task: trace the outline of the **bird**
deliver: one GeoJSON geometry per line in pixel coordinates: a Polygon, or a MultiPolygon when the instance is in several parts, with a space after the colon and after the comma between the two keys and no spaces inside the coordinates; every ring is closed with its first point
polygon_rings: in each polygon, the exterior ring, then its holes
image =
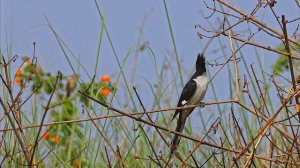
{"type": "MultiPolygon", "coordinates": [[[[203,100],[203,99],[206,93],[208,85],[209,80],[206,74],[205,59],[203,53],[199,53],[197,57],[195,69],[196,69],[195,73],[192,76],[188,81],[184,87],[178,102],[177,107],[183,107],[187,105],[193,105],[204,104],[200,102],[203,100]]],[[[171,121],[173,121],[176,116],[179,115],[179,117],[177,121],[177,125],[175,131],[180,133],[183,132],[184,126],[187,118],[192,112],[195,108],[196,107],[191,107],[193,108],[181,109],[176,110],[174,115],[171,121]]],[[[180,138],[181,137],[176,134],[174,134],[172,140],[170,148],[169,159],[169,161],[171,161],[176,152],[177,149],[180,142],[180,138]]]]}
{"type": "Polygon", "coordinates": [[[77,85],[78,76],[75,74],[74,74],[67,80],[66,87],[66,97],[69,98],[75,89],[77,85]]]}

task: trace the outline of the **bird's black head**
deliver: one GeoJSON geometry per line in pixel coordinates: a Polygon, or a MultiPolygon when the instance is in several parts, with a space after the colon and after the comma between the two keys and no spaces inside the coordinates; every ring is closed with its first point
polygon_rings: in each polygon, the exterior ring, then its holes
{"type": "Polygon", "coordinates": [[[201,75],[206,72],[205,63],[205,58],[202,53],[199,53],[197,58],[196,65],[196,72],[200,74],[201,75]]]}

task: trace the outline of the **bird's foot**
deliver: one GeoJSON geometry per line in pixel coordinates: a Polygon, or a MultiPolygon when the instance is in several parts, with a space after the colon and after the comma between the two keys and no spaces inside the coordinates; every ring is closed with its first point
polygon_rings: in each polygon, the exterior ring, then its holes
{"type": "Polygon", "coordinates": [[[204,102],[200,102],[199,105],[200,109],[201,108],[205,107],[205,103],[204,102]]]}

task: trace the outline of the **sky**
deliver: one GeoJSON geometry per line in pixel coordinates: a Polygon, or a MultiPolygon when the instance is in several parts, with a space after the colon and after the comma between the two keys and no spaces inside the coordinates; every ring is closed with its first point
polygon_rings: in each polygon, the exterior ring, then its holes
{"type": "MultiPolygon", "coordinates": [[[[1,46],[3,52],[5,47],[6,39],[13,44],[13,48],[14,54],[23,54],[32,55],[32,41],[37,42],[37,54],[41,63],[46,62],[49,69],[59,69],[63,68],[61,64],[66,63],[61,56],[62,54],[52,33],[47,25],[46,17],[74,53],[82,58],[82,61],[88,63],[95,61],[95,57],[97,49],[98,35],[100,31],[101,23],[94,1],[77,1],[63,0],[43,1],[33,0],[25,1],[11,0],[9,1],[1,0],[1,46]]],[[[120,57],[124,56],[130,47],[135,46],[138,40],[139,30],[147,14],[144,29],[144,35],[143,40],[148,43],[154,51],[168,49],[172,50],[173,48],[164,9],[163,1],[140,1],[136,0],[124,1],[116,1],[97,1],[102,12],[105,17],[105,23],[110,33],[113,42],[118,51],[120,57]]],[[[201,48],[208,40],[200,40],[197,35],[198,29],[193,28],[197,24],[207,24],[205,20],[200,13],[211,14],[211,11],[207,10],[201,0],[195,0],[187,2],[177,1],[167,2],[178,51],[181,57],[194,58],[201,48]]],[[[282,3],[275,6],[276,10],[280,16],[282,11],[291,10],[289,15],[295,17],[300,14],[297,8],[289,8],[287,3],[282,3]]],[[[235,5],[247,11],[254,9],[246,7],[250,2],[235,1],[235,5]]],[[[105,58],[111,54],[107,45],[107,41],[103,41],[104,45],[101,54],[105,58]]],[[[268,19],[268,14],[262,14],[262,20],[268,19]]],[[[269,21],[272,26],[277,24],[273,21],[269,21]]],[[[109,73],[108,69],[104,68],[105,72],[109,73]]],[[[214,24],[214,18],[210,21],[214,24]]],[[[193,63],[193,59],[187,63],[193,63]]],[[[100,63],[101,67],[106,65],[100,63]]]]}
{"type": "MultiPolygon", "coordinates": [[[[7,44],[9,44],[12,55],[25,55],[32,56],[33,50],[32,42],[36,42],[36,54],[39,64],[45,69],[53,73],[59,70],[66,75],[71,75],[72,71],[53,33],[49,28],[47,20],[74,54],[80,58],[80,62],[86,67],[89,75],[93,75],[102,21],[99,15],[94,0],[76,1],[72,0],[53,0],[49,1],[31,0],[24,1],[18,0],[0,0],[0,48],[3,55],[7,55],[7,44]]],[[[174,51],[163,1],[146,1],[134,0],[122,1],[110,0],[108,1],[97,1],[100,9],[104,17],[104,21],[119,58],[123,60],[130,49],[141,44],[147,44],[153,52],[158,65],[162,65],[165,56],[169,58],[176,73],[177,69],[175,62],[174,51]]],[[[184,1],[174,0],[166,2],[175,39],[177,49],[183,69],[184,80],[185,82],[193,70],[197,54],[202,51],[203,47],[208,43],[209,39],[200,39],[196,33],[202,31],[194,25],[199,24],[212,29],[216,28],[217,20],[223,18],[216,14],[207,20],[203,16],[209,16],[212,12],[205,7],[203,1],[199,0],[184,1]]],[[[119,71],[118,66],[106,35],[104,33],[100,51],[100,59],[96,77],[106,74],[115,74],[119,71]]],[[[139,88],[146,88],[144,91],[140,89],[141,92],[150,93],[150,89],[145,87],[141,77],[152,81],[156,80],[151,57],[148,51],[139,55],[136,63],[137,69],[137,78],[135,82],[139,88]]],[[[300,11],[293,0],[288,3],[280,1],[273,8],[279,16],[285,13],[288,20],[294,19],[300,16],[300,11]]],[[[216,58],[224,58],[220,62],[225,59],[224,54],[220,52],[212,52],[220,47],[218,41],[214,40],[207,50],[207,60],[213,63],[216,58]]],[[[270,72],[271,64],[278,58],[276,54],[257,49],[260,55],[266,70],[270,72]]],[[[257,13],[257,17],[278,29],[278,25],[270,10],[263,10],[257,13]]],[[[220,99],[228,99],[228,93],[224,92],[224,85],[217,85],[228,79],[225,75],[220,75],[214,80],[220,99]]],[[[256,5],[251,1],[230,0],[233,4],[247,12],[251,11],[256,5]]],[[[281,43],[275,40],[268,40],[264,34],[255,37],[256,41],[275,47],[281,43]]],[[[248,54],[245,58],[251,63],[257,63],[253,47],[245,47],[244,51],[248,54]]],[[[134,57],[129,57],[126,73],[130,68],[135,62],[134,57]]],[[[226,49],[226,56],[230,55],[228,39],[224,38],[226,49]]],[[[290,33],[296,29],[298,23],[292,23],[288,29],[290,33]]],[[[210,88],[206,97],[207,101],[214,99],[210,88]]],[[[242,32],[248,29],[245,23],[237,30],[242,32]]],[[[218,67],[209,67],[212,74],[217,71],[218,67]]],[[[71,58],[72,64],[77,65],[76,60],[71,58]]],[[[178,79],[176,85],[181,87],[178,79]]],[[[84,75],[82,79],[88,79],[84,75]]],[[[211,5],[210,1],[205,1],[211,5]]]]}
{"type": "MultiPolygon", "coordinates": [[[[98,35],[100,31],[101,23],[94,1],[42,1],[29,1],[25,2],[12,0],[14,1],[1,1],[1,31],[3,36],[7,34],[12,42],[15,53],[22,54],[31,54],[33,40],[37,43],[37,54],[42,64],[42,60],[53,67],[50,68],[59,69],[63,67],[56,62],[63,63],[60,58],[61,52],[53,35],[47,26],[46,16],[54,28],[59,33],[75,54],[81,56],[83,62],[89,63],[95,60],[86,58],[95,58],[98,40],[98,35]]],[[[118,54],[124,56],[130,48],[137,43],[139,33],[139,29],[146,15],[148,15],[145,25],[145,35],[144,39],[156,50],[164,49],[168,48],[172,49],[172,45],[170,35],[162,1],[151,2],[133,1],[122,1],[115,5],[116,1],[99,1],[101,11],[105,17],[105,23],[107,26],[114,44],[118,51],[118,54]]],[[[179,13],[170,9],[173,14],[171,17],[180,20],[178,23],[174,22],[174,32],[177,38],[178,50],[184,50],[180,53],[187,55],[194,53],[193,56],[199,51],[199,42],[187,42],[192,40],[197,41],[198,39],[194,25],[200,21],[196,17],[191,17],[196,14],[200,10],[191,3],[183,3],[177,5],[184,5],[184,9],[181,9],[179,13]],[[189,8],[193,11],[184,10],[189,8]]],[[[105,58],[111,53],[107,44],[104,40],[101,54],[105,58]]],[[[2,45],[6,43],[2,40],[2,45]]],[[[201,3],[194,1],[199,5],[201,3]]]]}

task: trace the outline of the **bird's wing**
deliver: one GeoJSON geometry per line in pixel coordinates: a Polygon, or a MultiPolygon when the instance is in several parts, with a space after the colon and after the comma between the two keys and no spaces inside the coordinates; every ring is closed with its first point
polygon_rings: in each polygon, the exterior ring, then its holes
{"type": "MultiPolygon", "coordinates": [[[[197,88],[197,83],[193,80],[191,79],[185,86],[183,90],[177,105],[177,107],[181,107],[188,103],[191,98],[195,92],[197,88]]],[[[174,115],[172,119],[172,122],[174,118],[178,115],[181,110],[176,110],[174,115]]]]}

